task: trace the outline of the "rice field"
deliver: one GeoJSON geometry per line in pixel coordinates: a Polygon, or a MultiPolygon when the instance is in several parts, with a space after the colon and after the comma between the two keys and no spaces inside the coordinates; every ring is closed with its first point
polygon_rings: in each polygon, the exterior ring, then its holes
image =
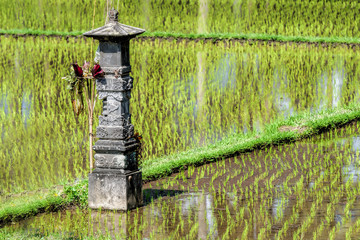
{"type": "MultiPolygon", "coordinates": [[[[118,9],[121,23],[146,29],[148,36],[131,39],[130,50],[131,75],[134,79],[130,106],[131,120],[136,132],[142,136],[141,168],[144,174],[147,166],[156,163],[160,166],[175,153],[185,154],[200,151],[200,147],[209,145],[232,136],[252,136],[256,139],[275,124],[298,114],[316,113],[359,102],[360,92],[360,44],[319,44],[272,41],[248,41],[230,40],[237,34],[283,36],[315,36],[359,42],[360,35],[358,28],[360,5],[357,1],[294,0],[189,0],[185,1],[115,0],[89,0],[75,1],[53,0],[1,0],[0,16],[0,214],[0,239],[342,239],[360,239],[360,121],[356,120],[345,126],[299,141],[276,146],[265,144],[256,150],[221,159],[196,167],[192,165],[178,167],[170,176],[143,184],[144,206],[127,212],[96,210],[77,205],[63,205],[76,202],[64,198],[63,185],[75,181],[81,188],[72,188],[86,203],[87,191],[86,179],[89,171],[89,133],[86,114],[77,115],[72,109],[71,97],[63,77],[69,73],[70,64],[76,62],[80,65],[93,59],[98,42],[81,37],[70,37],[65,34],[74,35],[104,25],[110,7],[118,9]],[[19,203],[32,203],[31,207],[25,206],[16,213],[21,217],[5,219],[4,206],[17,207],[19,203]],[[29,31],[58,32],[58,36],[5,35],[3,29],[18,33],[29,31]],[[47,194],[59,205],[53,208],[38,200],[47,194]],[[37,207],[46,212],[33,217],[21,211],[27,207],[32,211],[37,207]],[[202,34],[206,36],[231,36],[226,40],[196,38],[202,34]],[[180,38],[186,35],[196,37],[192,40],[180,38]],[[9,220],[24,219],[13,223],[9,220]],[[160,38],[170,34],[174,37],[160,38]]],[[[102,112],[102,101],[96,101],[93,130],[98,126],[98,117],[102,112]]],[[[292,131],[290,126],[281,126],[285,132],[292,131]]]]}
{"type": "Polygon", "coordinates": [[[359,121],[345,127],[328,132],[294,144],[272,147],[241,155],[196,168],[191,167],[168,178],[148,183],[144,187],[144,206],[130,212],[124,213],[97,210],[81,209],[76,207],[59,212],[44,214],[13,224],[2,229],[2,234],[9,237],[24,236],[28,239],[39,237],[55,239],[71,238],[76,239],[224,239],[358,239],[360,235],[360,207],[358,199],[360,189],[359,152],[360,148],[359,121]]]}
{"type": "Polygon", "coordinates": [[[152,0],[116,0],[100,1],[90,0],[76,1],[54,0],[24,0],[20,1],[2,0],[0,12],[0,29],[24,29],[70,31],[83,31],[91,29],[94,21],[95,27],[100,27],[105,23],[107,8],[114,7],[119,10],[119,18],[122,23],[143,28],[149,31],[192,33],[261,33],[296,36],[301,35],[305,36],[342,37],[359,37],[358,25],[360,4],[356,1],[298,0],[294,1],[278,0],[203,0],[158,1],[152,0]]]}
{"type": "MultiPolygon", "coordinates": [[[[316,111],[337,106],[359,100],[359,86],[358,47],[350,48],[342,46],[319,47],[310,45],[282,44],[256,44],[226,41],[221,42],[162,40],[133,40],[131,44],[131,56],[132,74],[135,82],[131,100],[132,121],[136,129],[143,137],[143,161],[165,155],[215,142],[230,134],[253,131],[259,131],[268,123],[277,118],[286,118],[300,111],[316,111]]],[[[90,41],[82,38],[20,37],[1,36],[0,77],[0,122],[1,130],[0,167],[0,189],[3,194],[50,186],[73,179],[86,176],[88,169],[88,133],[85,115],[75,116],[70,105],[70,96],[65,83],[61,78],[67,74],[69,63],[76,61],[80,63],[87,59],[91,59],[94,53],[90,53],[90,41]]],[[[102,106],[98,100],[94,116],[100,115],[102,106]]],[[[95,116],[95,128],[98,124],[95,116]]]]}

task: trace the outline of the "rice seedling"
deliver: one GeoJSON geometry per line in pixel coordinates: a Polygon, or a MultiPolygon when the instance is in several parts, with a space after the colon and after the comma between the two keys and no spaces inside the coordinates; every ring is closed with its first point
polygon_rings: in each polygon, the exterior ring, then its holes
{"type": "MultiPolygon", "coordinates": [[[[2,157],[0,161],[2,166],[0,185],[4,193],[53,185],[64,179],[71,179],[82,176],[87,168],[84,164],[84,159],[87,155],[83,140],[86,135],[84,118],[76,119],[68,106],[69,97],[58,75],[68,67],[64,62],[71,61],[80,56],[80,60],[84,59],[81,55],[85,56],[85,40],[69,40],[70,44],[65,47],[66,40],[45,39],[31,38],[18,40],[7,37],[0,39],[2,51],[7,52],[1,56],[2,68],[0,72],[3,113],[1,118],[2,130],[1,142],[2,146],[2,157]],[[67,47],[78,45],[76,49],[67,47]],[[69,53],[73,52],[76,56],[69,53]]],[[[97,112],[100,110],[98,105],[97,112]]]]}
{"type": "MultiPolygon", "coordinates": [[[[358,123],[338,131],[332,131],[299,143],[281,146],[274,146],[250,153],[244,153],[234,159],[224,159],[202,167],[189,166],[174,177],[162,180],[147,186],[165,192],[160,199],[152,198],[143,208],[118,216],[113,212],[81,210],[67,210],[60,214],[42,215],[30,221],[29,237],[36,231],[47,237],[58,233],[63,237],[113,237],[124,227],[123,236],[130,238],[157,238],[174,237],[193,238],[211,233],[215,236],[233,239],[238,235],[244,238],[299,237],[308,238],[339,235],[347,237],[358,236],[359,225],[352,218],[359,189],[353,163],[359,157],[356,132],[358,128],[358,123]],[[170,190],[182,191],[184,195],[174,198],[170,190]],[[345,200],[344,209],[337,210],[345,200]],[[117,224],[114,219],[125,218],[117,224]],[[46,222],[53,222],[52,227],[47,226],[46,222]]],[[[136,81],[131,102],[132,114],[135,127],[142,135],[145,143],[143,151],[144,162],[143,167],[157,157],[208,144],[238,133],[253,132],[255,141],[259,132],[263,130],[264,125],[281,116],[285,119],[291,118],[296,112],[305,110],[316,112],[326,108],[339,106],[359,99],[357,56],[354,50],[342,47],[318,48],[313,46],[271,45],[257,45],[223,42],[218,43],[157,40],[151,41],[133,41],[131,51],[133,71],[132,75],[136,81]]],[[[85,177],[88,170],[86,160],[89,153],[85,118],[76,118],[69,105],[69,96],[61,79],[67,67],[67,63],[89,59],[89,42],[83,39],[31,38],[19,38],[0,36],[1,49],[4,53],[0,58],[1,65],[0,76],[0,123],[2,127],[0,157],[1,174],[0,187],[6,193],[49,186],[64,180],[85,177]]],[[[20,224],[0,230],[0,236],[8,236],[27,226],[20,224]]],[[[326,124],[332,113],[324,115],[313,115],[326,124]]],[[[101,103],[95,106],[95,115],[101,113],[101,103]]],[[[283,133],[291,135],[285,128],[283,133]]]]}
{"type": "Polygon", "coordinates": [[[267,34],[295,36],[316,36],[359,37],[357,26],[360,4],[354,1],[336,2],[317,0],[307,0],[291,2],[271,0],[267,1],[255,0],[240,1],[234,0],[219,0],[213,1],[203,0],[177,1],[179,2],[165,1],[160,2],[147,0],[128,1],[96,1],[86,0],[81,2],[71,3],[63,0],[37,1],[23,0],[20,5],[10,0],[4,0],[0,14],[1,29],[21,29],[75,31],[86,30],[103,25],[108,7],[114,7],[119,10],[122,22],[128,25],[137,26],[153,32],[202,33],[244,33],[267,34]]]}

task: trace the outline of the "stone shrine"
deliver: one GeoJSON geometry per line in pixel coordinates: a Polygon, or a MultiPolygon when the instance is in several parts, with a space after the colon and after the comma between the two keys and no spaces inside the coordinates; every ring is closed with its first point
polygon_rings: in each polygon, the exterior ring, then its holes
{"type": "Polygon", "coordinates": [[[104,77],[100,79],[96,79],[96,87],[100,99],[103,100],[103,111],[101,116],[99,116],[99,126],[97,127],[96,134],[99,139],[94,146],[95,153],[94,157],[95,161],[95,169],[89,176],[89,185],[88,200],[90,208],[97,208],[117,210],[128,210],[142,205],[142,174],[137,165],[136,156],[137,141],[133,138],[134,132],[134,127],[131,123],[131,118],[129,102],[133,85],[133,78],[129,75],[131,70],[129,55],[129,45],[130,39],[146,31],[142,29],[118,23],[118,12],[113,9],[109,11],[109,21],[104,26],[87,32],[82,35],[99,40],[99,64],[105,73],[104,77]]]}

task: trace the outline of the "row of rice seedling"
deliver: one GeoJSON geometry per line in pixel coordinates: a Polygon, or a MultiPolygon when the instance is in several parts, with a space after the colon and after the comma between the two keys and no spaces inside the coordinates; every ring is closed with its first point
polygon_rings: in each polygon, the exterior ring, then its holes
{"type": "Polygon", "coordinates": [[[94,21],[96,27],[103,25],[106,18],[106,13],[110,6],[119,10],[120,21],[126,24],[141,27],[151,31],[158,31],[190,33],[206,32],[225,33],[261,33],[287,35],[360,37],[357,25],[359,21],[358,13],[360,8],[360,4],[356,1],[299,0],[295,1],[259,0],[211,0],[162,1],[138,0],[134,1],[98,0],[86,0],[79,2],[72,2],[61,0],[36,1],[24,0],[19,3],[11,0],[3,0],[0,12],[1,29],[31,29],[73,31],[82,31],[91,29],[94,21]]]}
{"type": "Polygon", "coordinates": [[[4,228],[0,234],[11,236],[22,231],[24,235],[53,236],[63,237],[86,238],[140,239],[144,238],[155,239],[193,239],[197,238],[224,239],[357,239],[360,235],[360,222],[357,217],[359,205],[357,198],[360,192],[359,167],[360,143],[358,133],[360,123],[356,122],[350,126],[314,137],[310,139],[292,144],[267,148],[196,168],[192,167],[159,181],[151,182],[144,186],[145,206],[126,213],[84,209],[78,209],[43,215],[4,228]]]}
{"type": "MultiPolygon", "coordinates": [[[[230,44],[222,42],[216,45],[209,43],[200,44],[193,42],[172,42],[156,40],[148,52],[137,53],[135,47],[134,57],[134,65],[140,65],[139,71],[133,70],[133,77],[138,80],[134,87],[132,103],[133,119],[137,129],[144,137],[144,155],[145,159],[186,149],[189,147],[203,145],[220,139],[225,135],[253,130],[261,130],[264,125],[280,115],[285,117],[294,114],[298,111],[309,110],[316,111],[324,108],[338,106],[359,98],[359,94],[356,89],[358,72],[354,52],[345,48],[324,49],[306,46],[284,46],[252,45],[236,43],[230,44]],[[137,115],[137,109],[142,109],[141,115],[137,115]],[[162,51],[166,44],[168,51],[162,51]],[[149,126],[152,131],[146,131],[149,126]]],[[[148,41],[140,41],[140,49],[145,49],[148,41]]]]}
{"type": "Polygon", "coordinates": [[[60,76],[69,67],[69,63],[75,61],[75,58],[81,61],[90,53],[83,40],[68,39],[69,43],[64,40],[36,38],[11,38],[2,37],[0,41],[2,54],[0,58],[1,65],[0,76],[0,91],[1,107],[0,114],[1,136],[0,185],[3,193],[18,191],[35,187],[53,185],[60,181],[82,175],[86,170],[86,141],[87,135],[85,118],[81,116],[76,120],[70,106],[70,96],[60,76]]]}
{"type": "MultiPolygon", "coordinates": [[[[359,68],[356,64],[359,60],[355,50],[344,47],[325,48],[309,46],[280,45],[276,46],[222,42],[216,43],[164,41],[160,40],[150,41],[132,41],[131,50],[131,63],[135,82],[131,100],[132,121],[136,129],[143,137],[143,160],[184,150],[216,141],[229,134],[262,129],[263,125],[280,116],[289,116],[300,110],[316,111],[323,108],[338,106],[359,99],[358,81],[359,68]]],[[[0,38],[2,54],[0,58],[1,65],[0,76],[0,101],[1,147],[0,156],[1,171],[0,186],[4,193],[55,183],[60,180],[83,175],[87,172],[87,134],[86,120],[84,116],[75,117],[71,109],[70,96],[62,76],[66,75],[70,64],[75,61],[81,64],[85,59],[92,59],[90,52],[90,42],[82,39],[32,38],[16,38],[4,36],[0,38]]],[[[101,114],[101,102],[97,103],[95,117],[101,114]]]]}

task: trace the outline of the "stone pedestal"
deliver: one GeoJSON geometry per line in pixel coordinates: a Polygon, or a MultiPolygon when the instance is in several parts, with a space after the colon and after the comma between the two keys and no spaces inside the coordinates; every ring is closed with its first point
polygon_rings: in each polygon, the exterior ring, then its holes
{"type": "Polygon", "coordinates": [[[141,171],[127,171],[123,172],[118,170],[104,170],[98,168],[93,171],[89,176],[89,207],[98,209],[98,208],[114,210],[129,210],[138,207],[142,205],[142,176],[141,171]]]}

